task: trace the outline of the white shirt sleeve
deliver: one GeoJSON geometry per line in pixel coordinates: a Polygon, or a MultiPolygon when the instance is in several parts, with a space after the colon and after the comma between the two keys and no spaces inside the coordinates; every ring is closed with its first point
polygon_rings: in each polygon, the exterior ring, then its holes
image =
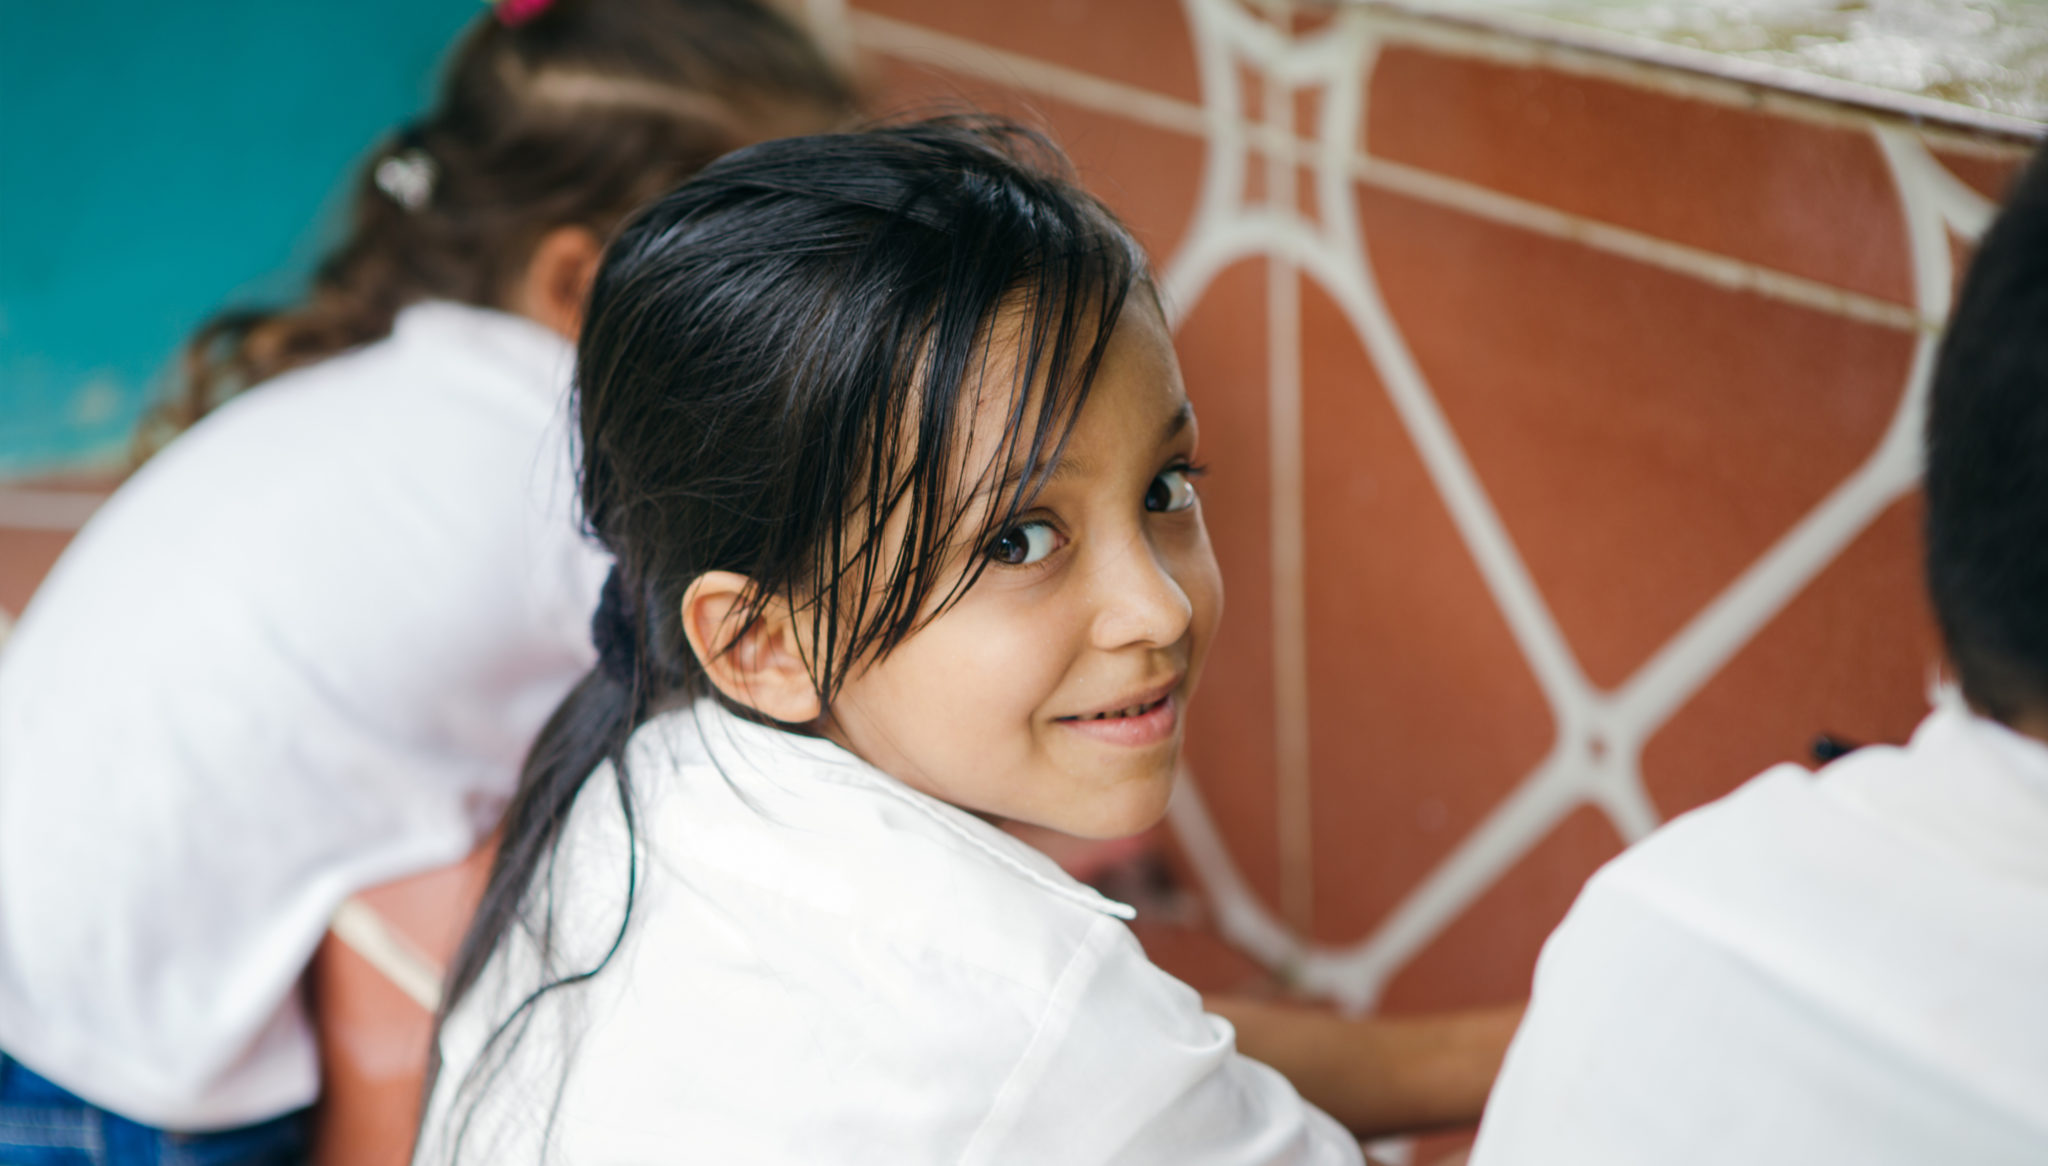
{"type": "Polygon", "coordinates": [[[962,1161],[980,1166],[1041,1163],[1203,1166],[1350,1166],[1364,1161],[1357,1142],[1333,1120],[1302,1099],[1277,1071],[1236,1053],[1230,1024],[1204,1012],[1196,992],[1150,963],[1127,928],[1107,917],[1094,926],[1055,989],[1044,1024],[1023,1054],[962,1161]]]}

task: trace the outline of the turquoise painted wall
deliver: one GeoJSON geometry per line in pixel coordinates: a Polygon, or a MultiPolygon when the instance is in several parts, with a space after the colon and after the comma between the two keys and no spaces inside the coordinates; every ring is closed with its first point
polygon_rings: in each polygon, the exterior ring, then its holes
{"type": "Polygon", "coordinates": [[[148,3],[132,0],[0,0],[0,476],[36,472],[117,457],[182,336],[219,306],[291,295],[329,240],[345,178],[383,132],[426,107],[439,59],[465,22],[484,12],[478,0],[342,0],[331,2],[224,0],[148,3]]]}

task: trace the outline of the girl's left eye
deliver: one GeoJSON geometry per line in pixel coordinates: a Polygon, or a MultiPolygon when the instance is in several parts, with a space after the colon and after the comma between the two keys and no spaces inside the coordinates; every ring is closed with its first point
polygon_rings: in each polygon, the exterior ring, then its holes
{"type": "Polygon", "coordinates": [[[1164,471],[1154,478],[1145,495],[1144,503],[1146,510],[1154,512],[1174,512],[1184,510],[1194,504],[1196,495],[1193,479],[1196,472],[1191,466],[1177,466],[1164,471]]]}
{"type": "Polygon", "coordinates": [[[999,534],[989,545],[988,556],[997,563],[1008,566],[1026,566],[1041,561],[1058,548],[1059,534],[1048,521],[1027,521],[1013,526],[999,534]]]}

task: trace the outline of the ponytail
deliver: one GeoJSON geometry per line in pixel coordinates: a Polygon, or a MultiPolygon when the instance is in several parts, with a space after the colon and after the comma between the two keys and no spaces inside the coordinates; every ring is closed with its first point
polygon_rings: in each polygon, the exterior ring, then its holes
{"type": "MultiPolygon", "coordinates": [[[[477,983],[499,940],[524,916],[542,864],[552,855],[568,819],[589,778],[610,761],[629,841],[638,835],[625,750],[632,733],[645,714],[644,686],[639,677],[638,622],[626,600],[619,570],[615,567],[605,582],[592,624],[592,639],[599,652],[598,664],[574,687],[545,724],[523,766],[518,790],[507,811],[486,889],[449,972],[437,1014],[424,1095],[431,1099],[441,1070],[440,1030],[449,1014],[477,983]]],[[[544,979],[491,1032],[476,1063],[458,1086],[460,1095],[484,1089],[517,1045],[527,1020],[543,997],[601,973],[621,945],[631,918],[638,885],[638,847],[629,845],[625,907],[618,930],[603,957],[592,967],[544,979]]],[[[458,1161],[467,1120],[452,1138],[451,1161],[458,1161]]]]}

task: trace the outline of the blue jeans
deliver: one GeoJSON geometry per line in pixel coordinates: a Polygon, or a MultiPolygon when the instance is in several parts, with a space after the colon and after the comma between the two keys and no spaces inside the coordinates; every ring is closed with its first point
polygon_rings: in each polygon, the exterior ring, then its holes
{"type": "Polygon", "coordinates": [[[138,1124],[86,1102],[0,1053],[0,1166],[302,1166],[308,1154],[308,1114],[303,1110],[252,1126],[203,1134],[178,1134],[138,1124]]]}

